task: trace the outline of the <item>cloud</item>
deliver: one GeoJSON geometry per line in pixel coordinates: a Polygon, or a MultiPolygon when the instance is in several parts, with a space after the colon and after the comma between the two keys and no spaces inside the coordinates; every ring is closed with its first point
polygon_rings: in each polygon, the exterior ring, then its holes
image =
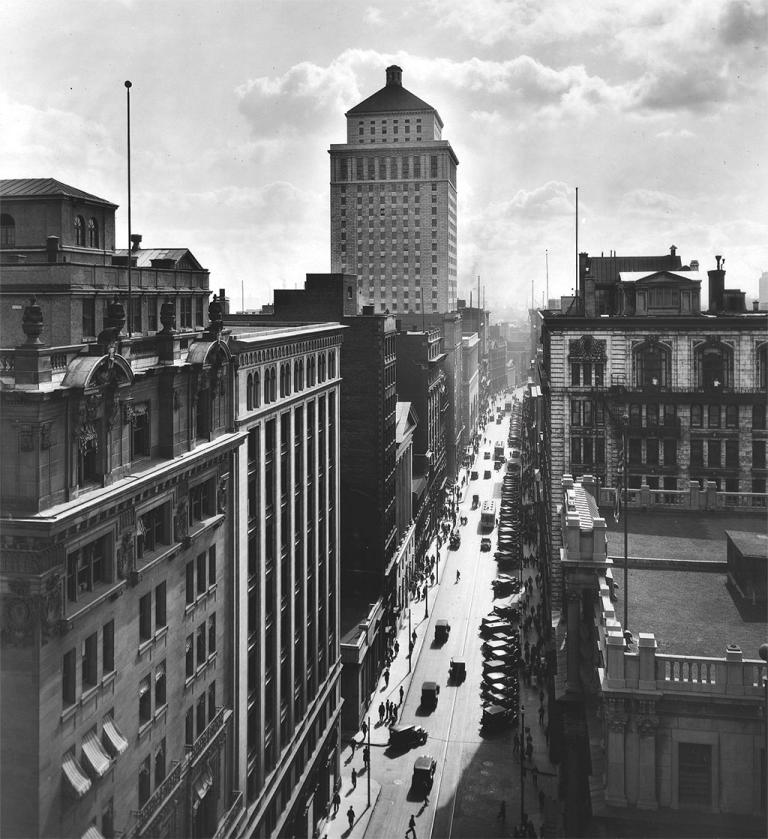
{"type": "Polygon", "coordinates": [[[364,15],[364,21],[366,25],[373,26],[378,26],[382,25],[383,21],[381,10],[378,7],[370,6],[366,8],[364,15]]]}
{"type": "Polygon", "coordinates": [[[668,140],[675,140],[680,139],[685,140],[690,139],[696,136],[693,132],[685,128],[680,129],[665,129],[656,133],[655,136],[657,139],[668,140]]]}
{"type": "Polygon", "coordinates": [[[719,38],[723,44],[740,46],[751,41],[764,48],[768,39],[768,7],[763,3],[748,2],[748,0],[731,0],[722,11],[719,20],[719,38]]]}
{"type": "Polygon", "coordinates": [[[521,189],[517,191],[511,200],[502,205],[504,214],[508,216],[529,217],[573,216],[575,208],[575,193],[573,188],[562,182],[556,181],[549,181],[541,186],[529,191],[521,189]]]}
{"type": "Polygon", "coordinates": [[[619,209],[623,213],[636,213],[654,216],[671,215],[679,216],[685,211],[686,203],[674,194],[643,188],[628,191],[622,198],[619,209]]]}

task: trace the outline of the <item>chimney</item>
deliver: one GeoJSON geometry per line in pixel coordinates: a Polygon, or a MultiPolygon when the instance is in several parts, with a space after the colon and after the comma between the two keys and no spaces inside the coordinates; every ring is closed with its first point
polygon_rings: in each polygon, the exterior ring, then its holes
{"type": "Polygon", "coordinates": [[[673,245],[671,246],[670,247],[670,254],[673,258],[676,254],[677,246],[673,245]]]}
{"type": "Polygon", "coordinates": [[[698,271],[699,269],[699,261],[697,260],[691,260],[690,263],[690,269],[693,271],[698,271]]]}
{"type": "Polygon", "coordinates": [[[402,85],[402,70],[399,66],[393,65],[386,69],[386,86],[401,87],[402,85]]]}
{"type": "Polygon", "coordinates": [[[142,235],[140,234],[132,233],[130,237],[131,245],[131,253],[138,251],[142,240],[142,235]]]}
{"type": "Polygon", "coordinates": [[[760,303],[759,300],[753,300],[752,303],[753,308],[753,312],[758,312],[760,303]]]}
{"type": "Polygon", "coordinates": [[[709,313],[715,313],[723,310],[723,296],[725,271],[720,265],[725,263],[720,254],[715,256],[717,268],[714,270],[707,270],[709,281],[709,313]]]}
{"type": "Polygon", "coordinates": [[[218,298],[222,308],[222,312],[225,316],[229,314],[230,299],[226,295],[226,291],[224,288],[220,288],[218,298]]]}

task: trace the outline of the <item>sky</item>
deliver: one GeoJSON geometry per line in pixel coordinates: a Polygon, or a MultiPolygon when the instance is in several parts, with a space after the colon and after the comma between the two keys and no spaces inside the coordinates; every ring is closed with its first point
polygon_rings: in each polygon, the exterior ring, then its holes
{"type": "Polygon", "coordinates": [[[757,297],[758,277],[768,269],[768,192],[765,173],[768,144],[768,2],[756,0],[443,0],[368,3],[364,0],[93,0],[5,0],[0,6],[0,178],[52,177],[117,203],[117,247],[127,247],[126,79],[131,79],[132,230],[143,235],[142,247],[187,247],[211,273],[211,288],[226,288],[234,309],[268,304],[275,288],[300,288],[307,273],[330,270],[329,145],[346,141],[344,112],[383,86],[388,64],[403,67],[403,86],[439,110],[444,134],[458,156],[458,295],[468,297],[480,277],[488,307],[524,310],[531,302],[572,292],[575,272],[575,189],[579,187],[579,250],[593,254],[663,254],[674,244],[685,263],[697,258],[702,270],[715,267],[714,254],[726,256],[726,286],[757,297]]]}

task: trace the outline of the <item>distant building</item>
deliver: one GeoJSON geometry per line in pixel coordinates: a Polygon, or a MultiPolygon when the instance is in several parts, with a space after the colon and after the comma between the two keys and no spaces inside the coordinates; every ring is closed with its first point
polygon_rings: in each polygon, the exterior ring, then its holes
{"type": "Polygon", "coordinates": [[[479,342],[477,334],[462,334],[463,373],[462,392],[463,414],[467,428],[466,445],[470,444],[478,426],[479,410],[479,360],[478,356],[479,342]]]}
{"type": "Polygon", "coordinates": [[[401,67],[393,66],[386,68],[386,86],[346,112],[347,143],[330,145],[331,271],[357,275],[360,298],[379,312],[399,314],[414,312],[448,312],[456,310],[457,280],[457,158],[448,141],[442,139],[443,122],[435,109],[403,87],[401,67]]]}
{"type": "Polygon", "coordinates": [[[175,250],[159,265],[132,266],[132,335],[127,328],[128,259],[114,251],[114,204],[52,179],[1,181],[2,217],[0,309],[6,349],[0,350],[0,504],[3,510],[0,543],[0,683],[0,831],[4,836],[211,837],[236,808],[234,705],[231,640],[235,632],[234,569],[237,452],[244,438],[233,426],[234,361],[222,332],[220,303],[208,304],[208,274],[186,249],[175,250]],[[204,305],[211,321],[203,327],[204,305]]]}

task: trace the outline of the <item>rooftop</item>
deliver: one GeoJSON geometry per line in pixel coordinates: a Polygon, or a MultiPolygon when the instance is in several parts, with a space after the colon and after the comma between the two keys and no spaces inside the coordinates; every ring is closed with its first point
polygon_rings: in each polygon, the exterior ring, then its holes
{"type": "Polygon", "coordinates": [[[728,530],[726,532],[727,536],[743,556],[763,559],[768,558],[768,535],[764,532],[755,532],[728,530]]]}
{"type": "Polygon", "coordinates": [[[347,117],[386,112],[401,112],[430,111],[435,114],[441,127],[442,122],[436,110],[430,105],[413,94],[402,86],[402,70],[398,67],[392,66],[387,69],[387,84],[382,88],[345,113],[347,117]]]}
{"type": "Polygon", "coordinates": [[[118,206],[111,202],[79,189],[68,185],[52,178],[35,179],[31,178],[21,179],[0,179],[0,197],[9,198],[39,198],[43,197],[62,198],[77,198],[113,207],[118,206]]]}

